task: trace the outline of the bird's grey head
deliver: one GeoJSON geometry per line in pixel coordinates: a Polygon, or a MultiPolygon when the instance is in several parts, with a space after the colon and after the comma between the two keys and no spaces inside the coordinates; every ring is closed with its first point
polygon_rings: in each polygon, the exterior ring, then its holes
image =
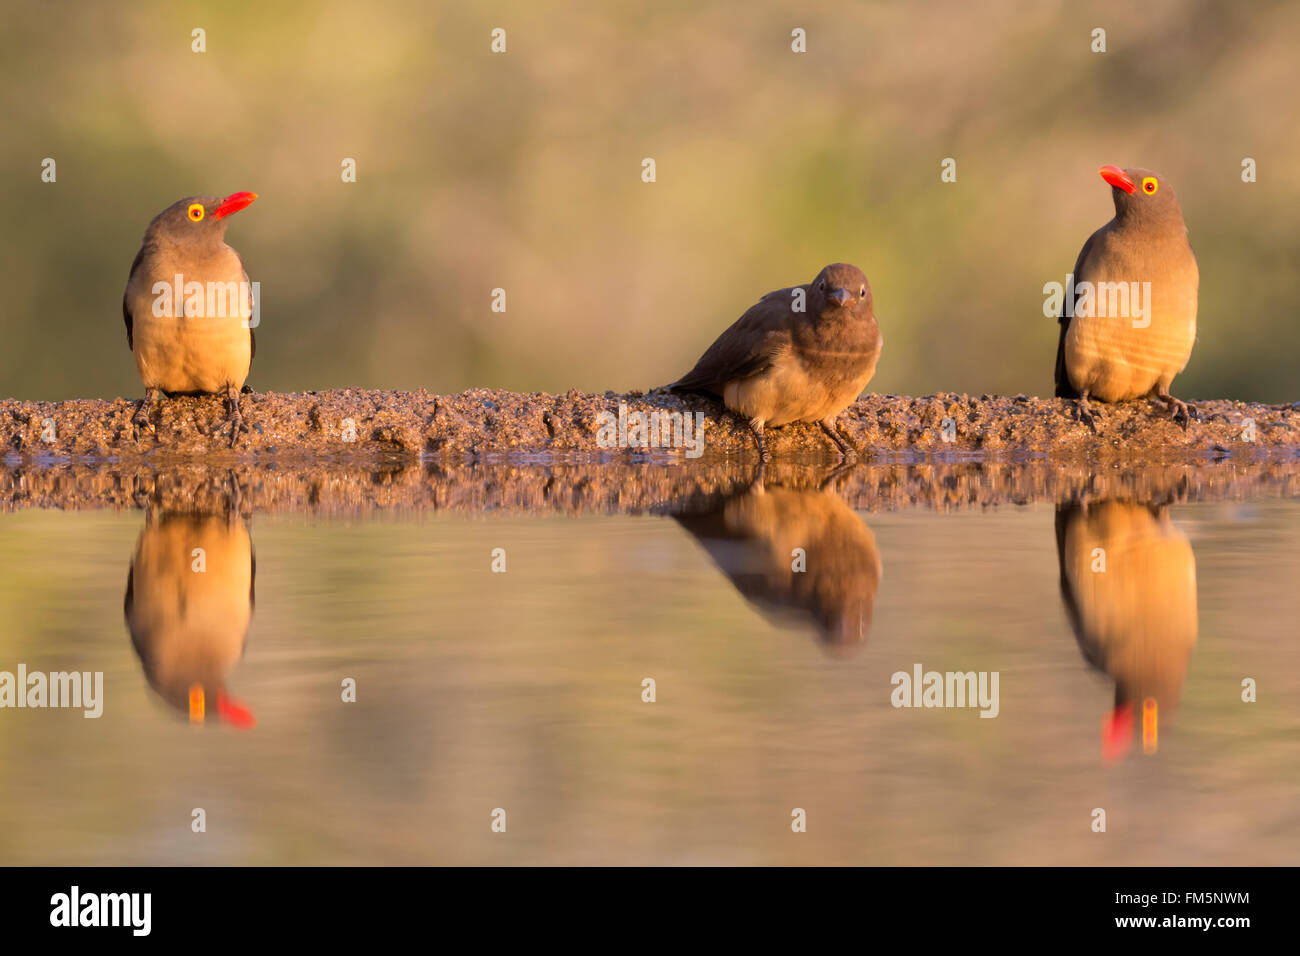
{"type": "Polygon", "coordinates": [[[816,304],[813,314],[849,308],[857,310],[871,305],[871,290],[864,273],[855,266],[845,263],[836,263],[824,267],[811,284],[811,296],[816,304]]]}
{"type": "Polygon", "coordinates": [[[1108,164],[1099,170],[1099,174],[1112,188],[1112,193],[1117,219],[1123,222],[1158,223],[1182,223],[1182,213],[1172,184],[1150,170],[1138,167],[1122,169],[1108,164]]]}
{"type": "Polygon", "coordinates": [[[220,241],[224,236],[228,221],[228,216],[245,208],[257,198],[257,194],[250,192],[238,192],[224,198],[203,196],[188,197],[174,203],[153,219],[146,234],[151,238],[186,244],[207,244],[220,241]]]}

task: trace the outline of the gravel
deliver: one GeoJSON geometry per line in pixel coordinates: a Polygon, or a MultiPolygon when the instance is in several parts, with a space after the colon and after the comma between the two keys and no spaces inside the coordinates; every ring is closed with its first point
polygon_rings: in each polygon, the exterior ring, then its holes
{"type": "MultiPolygon", "coordinates": [[[[242,409],[248,428],[232,450],[220,400],[214,397],[165,398],[150,430],[137,436],[130,422],[137,403],[128,399],[50,402],[0,401],[0,452],[7,462],[202,460],[212,465],[290,460],[433,460],[451,463],[499,457],[542,464],[562,457],[592,461],[688,460],[685,448],[602,448],[600,414],[667,412],[703,416],[703,460],[755,455],[749,430],[708,398],[665,393],[545,394],[476,389],[455,395],[352,389],[293,394],[263,393],[243,396],[242,409]]],[[[843,433],[872,461],[1049,459],[1162,463],[1221,458],[1244,460],[1294,456],[1300,447],[1300,409],[1296,405],[1266,405],[1220,400],[1195,403],[1201,417],[1184,430],[1155,402],[1143,401],[1111,406],[1092,403],[1099,415],[1096,432],[1073,418],[1073,402],[1056,399],[942,393],[923,397],[873,395],[859,400],[839,417],[843,433]]],[[[830,459],[830,444],[814,424],[768,430],[768,444],[773,456],[830,459]]]]}

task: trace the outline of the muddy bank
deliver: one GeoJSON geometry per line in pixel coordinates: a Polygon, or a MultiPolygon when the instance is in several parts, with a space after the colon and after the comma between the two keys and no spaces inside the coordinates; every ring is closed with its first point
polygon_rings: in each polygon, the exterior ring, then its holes
{"type": "MultiPolygon", "coordinates": [[[[198,457],[214,462],[287,457],[420,458],[459,461],[494,455],[579,457],[588,460],[643,458],[647,454],[686,457],[687,448],[628,449],[618,444],[639,441],[636,413],[686,413],[692,423],[701,415],[703,458],[755,455],[749,430],[709,399],[665,393],[546,394],[477,389],[455,395],[348,389],[294,394],[263,393],[243,396],[242,409],[248,428],[231,449],[219,399],[206,397],[167,398],[153,416],[152,429],[137,435],[131,423],[136,403],[127,399],[54,402],[0,401],[0,449],[11,459],[198,457]],[[626,408],[627,432],[619,433],[619,406],[626,408]]],[[[1208,456],[1253,458],[1279,449],[1300,450],[1300,404],[1273,406],[1226,401],[1198,402],[1200,419],[1185,430],[1171,421],[1159,404],[1143,401],[1116,406],[1098,405],[1097,432],[1073,419],[1071,402],[1029,397],[968,396],[948,393],[919,398],[874,395],[861,399],[841,416],[843,433],[871,459],[892,460],[963,456],[1074,457],[1176,461],[1208,456]]],[[[814,425],[795,425],[769,431],[768,444],[774,455],[830,456],[829,444],[814,425]]]]}
{"type": "MultiPolygon", "coordinates": [[[[300,512],[347,515],[378,509],[396,511],[564,514],[665,514],[695,508],[750,487],[757,477],[756,465],[736,459],[712,464],[684,464],[669,462],[522,465],[503,462],[457,464],[388,462],[367,469],[348,462],[264,466],[245,463],[219,470],[202,463],[139,462],[109,467],[80,463],[45,465],[0,465],[0,512],[37,508],[78,509],[130,509],[152,507],[170,511],[300,512]]],[[[1204,462],[1125,468],[1040,461],[1023,463],[865,464],[837,468],[775,461],[763,470],[764,486],[831,489],[854,508],[875,512],[917,508],[952,511],[1022,504],[1119,498],[1153,504],[1300,496],[1300,461],[1204,462]]]]}

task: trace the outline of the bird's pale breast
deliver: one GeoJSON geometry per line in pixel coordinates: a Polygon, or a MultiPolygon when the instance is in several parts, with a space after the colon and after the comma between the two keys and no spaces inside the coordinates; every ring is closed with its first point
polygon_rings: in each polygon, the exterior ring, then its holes
{"type": "Polygon", "coordinates": [[[1160,243],[1123,243],[1109,236],[1098,243],[1084,263],[1076,282],[1090,282],[1096,292],[1091,315],[1075,314],[1069,324],[1065,344],[1065,360],[1070,380],[1079,390],[1108,403],[1143,397],[1159,384],[1166,386],[1188,363],[1196,335],[1198,273],[1195,259],[1184,238],[1160,243]],[[1145,315],[1138,315],[1131,301],[1126,315],[1096,314],[1104,305],[1108,313],[1120,298],[1112,299],[1112,284],[1125,283],[1128,292],[1149,288],[1149,297],[1142,299],[1145,315]]]}
{"type": "Polygon", "coordinates": [[[1125,687],[1161,698],[1161,704],[1176,705],[1190,653],[1198,635],[1196,563],[1188,539],[1165,516],[1155,517],[1145,506],[1119,502],[1099,503],[1072,519],[1060,544],[1063,570],[1079,609],[1080,639],[1089,645],[1107,672],[1125,687]]]}
{"type": "Polygon", "coordinates": [[[162,254],[137,271],[127,294],[133,318],[133,350],[137,367],[144,386],[171,392],[198,392],[219,393],[228,386],[243,387],[251,361],[251,334],[247,323],[252,314],[246,275],[234,251],[223,246],[223,253],[196,269],[192,263],[188,270],[162,254]],[[183,275],[183,281],[203,283],[203,315],[186,314],[184,303],[175,301],[174,288],[176,274],[183,275]],[[173,286],[172,302],[160,305],[161,315],[154,315],[159,294],[154,283],[166,283],[173,286]]]}
{"type": "Polygon", "coordinates": [[[164,694],[182,698],[192,682],[216,681],[240,659],[251,618],[252,551],[250,538],[244,523],[214,516],[165,518],[162,522],[142,531],[132,565],[132,602],[126,614],[131,634],[164,694]]]}
{"type": "Polygon", "coordinates": [[[769,368],[753,376],[728,383],[723,391],[724,402],[729,409],[767,426],[776,427],[795,422],[814,422],[836,416],[856,400],[873,376],[879,351],[878,341],[874,351],[857,355],[836,354],[833,361],[820,361],[818,356],[795,348],[787,348],[778,354],[769,368]]]}

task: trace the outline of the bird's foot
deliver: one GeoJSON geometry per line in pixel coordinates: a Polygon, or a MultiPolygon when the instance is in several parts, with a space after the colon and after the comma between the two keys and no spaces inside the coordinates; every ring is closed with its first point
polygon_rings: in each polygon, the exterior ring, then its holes
{"type": "Polygon", "coordinates": [[[840,456],[840,462],[845,464],[858,461],[859,455],[858,451],[847,438],[842,435],[839,431],[837,422],[830,419],[818,421],[822,431],[829,437],[836,447],[840,456]]]}
{"type": "Polygon", "coordinates": [[[250,426],[245,422],[237,407],[230,412],[225,420],[225,424],[230,424],[231,436],[230,446],[232,449],[236,447],[241,433],[250,433],[250,426]]]}
{"type": "Polygon", "coordinates": [[[157,400],[158,394],[157,389],[147,389],[145,398],[140,402],[132,419],[132,425],[135,440],[140,440],[142,430],[156,434],[156,430],[150,418],[150,413],[157,400]]]}
{"type": "Polygon", "coordinates": [[[147,403],[142,401],[136,411],[132,419],[132,425],[134,433],[134,438],[138,441],[141,437],[142,432],[154,432],[155,430],[150,420],[147,410],[147,403]]]}
{"type": "Polygon", "coordinates": [[[250,432],[250,428],[244,420],[240,411],[239,402],[239,393],[233,386],[228,389],[225,401],[227,414],[221,426],[216,429],[214,433],[223,430],[224,425],[229,424],[231,431],[230,448],[236,447],[241,432],[250,432]]]}
{"type": "Polygon", "coordinates": [[[1098,433],[1097,421],[1099,416],[1095,410],[1091,408],[1086,397],[1075,401],[1075,418],[1077,422],[1087,425],[1094,434],[1098,433]]]}
{"type": "Polygon", "coordinates": [[[1170,412],[1175,423],[1180,424],[1183,430],[1187,430],[1192,420],[1200,420],[1199,413],[1194,406],[1170,396],[1161,396],[1170,412]]]}
{"type": "Polygon", "coordinates": [[[764,433],[764,427],[761,423],[757,423],[750,421],[749,426],[755,439],[760,462],[765,463],[771,461],[771,455],[767,448],[764,433]]]}

